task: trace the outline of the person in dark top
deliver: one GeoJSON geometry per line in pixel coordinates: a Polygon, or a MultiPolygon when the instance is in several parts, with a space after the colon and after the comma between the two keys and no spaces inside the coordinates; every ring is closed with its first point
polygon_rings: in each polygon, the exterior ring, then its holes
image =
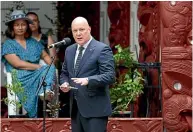
{"type": "MultiPolygon", "coordinates": [[[[33,24],[29,24],[29,26],[32,32],[32,37],[42,44],[43,45],[45,50],[49,55],[51,57],[53,57],[54,56],[56,52],[55,48],[53,48],[49,49],[48,46],[54,43],[54,41],[51,35],[52,34],[48,34],[48,35],[42,33],[39,19],[38,15],[34,12],[28,12],[25,16],[33,22],[33,24]]],[[[43,117],[43,104],[42,100],[39,99],[38,102],[39,106],[38,107],[38,117],[43,117]]],[[[45,62],[42,60],[39,61],[40,65],[45,65],[45,62]]],[[[56,65],[58,60],[57,57],[58,59],[57,55],[54,61],[55,66],[56,65]]]]}
{"type": "MultiPolygon", "coordinates": [[[[29,24],[29,26],[32,32],[32,37],[42,44],[45,48],[45,50],[50,56],[50,57],[54,56],[55,52],[56,52],[55,48],[48,49],[48,46],[54,43],[54,41],[51,35],[52,34],[48,34],[48,35],[42,33],[41,30],[40,23],[38,15],[34,12],[29,12],[25,15],[33,22],[33,24],[29,24]]],[[[57,61],[57,56],[54,61],[55,65],[57,61]]],[[[39,63],[43,63],[42,61],[39,63]]]]}

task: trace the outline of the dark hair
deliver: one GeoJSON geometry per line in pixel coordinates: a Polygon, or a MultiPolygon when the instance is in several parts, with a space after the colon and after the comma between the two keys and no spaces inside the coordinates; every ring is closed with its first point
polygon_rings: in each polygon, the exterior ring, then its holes
{"type": "MultiPolygon", "coordinates": [[[[14,30],[13,32],[13,27],[14,21],[9,23],[7,28],[5,32],[6,37],[11,38],[9,39],[14,39],[15,37],[14,30]]],[[[26,21],[27,25],[27,29],[24,35],[25,38],[27,38],[31,37],[32,33],[29,27],[29,23],[30,22],[26,21]]]]}
{"type": "MultiPolygon", "coordinates": [[[[39,22],[39,18],[38,15],[34,12],[28,12],[26,15],[26,16],[31,15],[35,15],[37,18],[39,22]]],[[[41,30],[40,24],[38,28],[38,33],[42,33],[41,30]]]]}

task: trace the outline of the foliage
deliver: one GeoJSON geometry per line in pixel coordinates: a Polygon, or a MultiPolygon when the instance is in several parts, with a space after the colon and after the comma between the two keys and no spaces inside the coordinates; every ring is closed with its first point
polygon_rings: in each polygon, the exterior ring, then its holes
{"type": "Polygon", "coordinates": [[[60,106],[60,102],[56,102],[56,100],[54,104],[53,102],[48,102],[47,106],[48,108],[46,111],[49,113],[52,118],[57,117],[59,110],[61,110],[60,106]]]}
{"type": "Polygon", "coordinates": [[[11,74],[12,76],[12,83],[11,85],[9,84],[8,83],[6,87],[10,94],[13,95],[15,93],[17,95],[22,95],[22,99],[21,97],[20,101],[16,100],[9,100],[8,97],[2,99],[2,101],[4,101],[6,105],[11,104],[16,105],[16,109],[20,108],[22,105],[23,104],[26,102],[27,98],[24,93],[24,88],[23,88],[21,83],[18,79],[17,76],[17,72],[16,70],[12,70],[11,74]]]}
{"type": "Polygon", "coordinates": [[[118,45],[114,47],[117,49],[117,52],[114,56],[116,67],[120,66],[124,66],[125,67],[130,68],[137,64],[137,61],[133,59],[133,54],[130,50],[129,47],[123,49],[120,45],[118,45]]]}
{"type": "Polygon", "coordinates": [[[135,101],[138,96],[142,93],[143,93],[143,79],[141,74],[136,67],[137,61],[134,60],[132,52],[130,52],[129,48],[124,48],[124,49],[119,45],[118,44],[115,48],[117,49],[117,53],[114,56],[116,67],[117,76],[118,76],[115,83],[114,83],[112,88],[110,90],[111,102],[113,105],[113,113],[117,113],[119,111],[127,111],[128,107],[128,106],[130,103],[135,101]],[[127,71],[123,74],[120,73],[120,70],[123,69],[127,71]]]}

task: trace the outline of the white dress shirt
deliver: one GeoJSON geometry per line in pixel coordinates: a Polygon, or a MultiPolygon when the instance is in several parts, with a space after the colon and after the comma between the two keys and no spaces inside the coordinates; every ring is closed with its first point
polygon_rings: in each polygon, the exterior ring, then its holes
{"type": "MultiPolygon", "coordinates": [[[[91,36],[90,40],[82,46],[84,47],[84,48],[82,52],[82,56],[83,56],[86,49],[91,41],[93,37],[91,36]]],[[[79,49],[80,45],[78,44],[75,56],[74,65],[75,68],[76,61],[79,53],[79,49]]]]}

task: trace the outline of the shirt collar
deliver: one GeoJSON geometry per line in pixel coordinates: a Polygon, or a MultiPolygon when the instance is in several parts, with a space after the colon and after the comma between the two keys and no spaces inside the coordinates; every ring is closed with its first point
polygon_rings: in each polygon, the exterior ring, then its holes
{"type": "MultiPolygon", "coordinates": [[[[84,49],[86,49],[93,38],[92,36],[91,36],[88,42],[83,45],[84,49]]],[[[77,48],[78,50],[80,46],[79,43],[77,48]]]]}

